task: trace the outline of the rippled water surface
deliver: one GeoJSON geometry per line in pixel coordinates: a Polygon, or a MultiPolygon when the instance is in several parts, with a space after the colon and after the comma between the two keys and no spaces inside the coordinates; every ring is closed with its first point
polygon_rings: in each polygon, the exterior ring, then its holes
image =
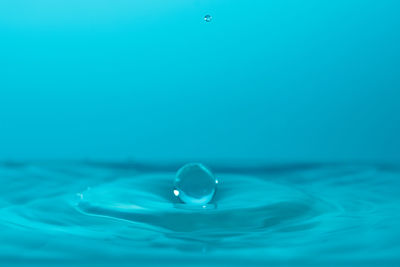
{"type": "Polygon", "coordinates": [[[312,164],[306,165],[246,166],[209,164],[219,182],[215,197],[208,205],[194,207],[181,203],[173,194],[173,182],[176,170],[182,165],[177,164],[158,166],[128,163],[5,163],[0,165],[0,262],[15,263],[37,263],[41,265],[70,262],[77,263],[132,264],[159,264],[175,266],[202,265],[215,266],[283,264],[294,265],[340,263],[368,265],[400,265],[400,169],[392,166],[364,165],[328,165],[312,164]]]}

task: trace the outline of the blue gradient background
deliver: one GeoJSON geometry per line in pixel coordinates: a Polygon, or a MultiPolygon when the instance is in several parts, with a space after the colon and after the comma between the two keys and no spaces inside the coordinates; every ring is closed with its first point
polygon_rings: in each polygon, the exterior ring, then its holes
{"type": "Polygon", "coordinates": [[[138,1],[48,0],[2,0],[0,4],[0,160],[79,159],[99,159],[116,160],[133,158],[143,160],[228,159],[274,161],[343,161],[400,162],[400,2],[396,0],[297,1],[159,0],[138,1]],[[210,23],[204,23],[203,16],[209,13],[215,19],[210,23]]]}

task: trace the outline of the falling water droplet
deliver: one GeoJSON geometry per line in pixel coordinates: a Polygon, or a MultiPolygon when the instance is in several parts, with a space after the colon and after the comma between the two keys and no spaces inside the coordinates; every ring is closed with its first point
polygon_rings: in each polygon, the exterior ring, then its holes
{"type": "Polygon", "coordinates": [[[212,16],[210,15],[206,15],[204,18],[205,21],[207,22],[211,22],[212,18],[212,16]]]}
{"type": "Polygon", "coordinates": [[[174,184],[174,188],[173,192],[175,196],[179,198],[183,202],[189,204],[204,205],[210,202],[214,195],[216,191],[216,187],[218,182],[211,171],[203,165],[199,163],[189,163],[180,168],[177,173],[174,184]]]}

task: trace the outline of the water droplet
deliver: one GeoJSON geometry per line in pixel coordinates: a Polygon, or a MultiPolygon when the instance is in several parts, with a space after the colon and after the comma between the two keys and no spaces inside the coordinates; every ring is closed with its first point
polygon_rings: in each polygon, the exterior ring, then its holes
{"type": "Polygon", "coordinates": [[[205,21],[207,22],[211,22],[212,18],[212,16],[210,15],[206,15],[204,18],[205,21]]]}
{"type": "Polygon", "coordinates": [[[216,191],[217,181],[211,171],[203,165],[198,163],[189,163],[180,168],[177,173],[174,184],[175,187],[173,192],[175,196],[179,198],[182,202],[189,204],[204,205],[210,202],[214,195],[216,191]]]}

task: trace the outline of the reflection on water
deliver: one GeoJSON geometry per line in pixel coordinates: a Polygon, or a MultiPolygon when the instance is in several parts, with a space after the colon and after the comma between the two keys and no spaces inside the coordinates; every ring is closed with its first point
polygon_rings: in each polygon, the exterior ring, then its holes
{"type": "Polygon", "coordinates": [[[294,165],[233,167],[218,165],[211,166],[218,178],[218,190],[211,202],[200,206],[189,206],[180,202],[173,194],[175,173],[178,165],[162,165],[156,166],[125,163],[71,163],[25,164],[8,163],[0,165],[0,241],[0,261],[70,261],[91,262],[162,263],[187,266],[188,262],[211,265],[235,265],[291,262],[292,264],[341,262],[395,264],[400,262],[399,226],[400,208],[400,171],[396,168],[367,165],[294,165]]]}

